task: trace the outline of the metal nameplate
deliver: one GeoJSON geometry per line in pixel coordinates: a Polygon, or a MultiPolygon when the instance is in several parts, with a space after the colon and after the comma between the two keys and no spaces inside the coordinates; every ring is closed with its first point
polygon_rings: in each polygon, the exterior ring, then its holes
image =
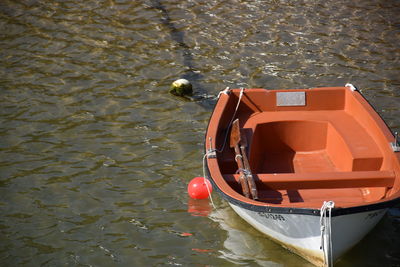
{"type": "Polygon", "coordinates": [[[305,106],[306,104],[306,97],[305,93],[307,93],[303,91],[301,92],[277,92],[276,98],[277,104],[277,106],[305,106]]]}

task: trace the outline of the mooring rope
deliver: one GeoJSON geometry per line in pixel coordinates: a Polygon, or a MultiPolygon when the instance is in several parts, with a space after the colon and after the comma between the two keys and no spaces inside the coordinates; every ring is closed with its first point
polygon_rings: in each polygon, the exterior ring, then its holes
{"type": "MultiPolygon", "coordinates": [[[[227,132],[226,132],[222,148],[219,150],[215,148],[213,149],[210,141],[210,145],[209,149],[206,149],[206,152],[203,157],[203,174],[204,182],[206,185],[210,200],[213,207],[217,212],[219,212],[216,207],[212,198],[210,189],[209,188],[206,182],[206,160],[209,156],[214,155],[215,152],[221,153],[225,148],[226,142],[227,144],[227,139],[229,134],[229,130],[234,120],[241,101],[245,88],[241,88],[238,101],[234,112],[229,124],[228,125],[227,132]]],[[[218,98],[223,94],[229,95],[229,86],[222,91],[218,94],[218,98]]]]}
{"type": "MultiPolygon", "coordinates": [[[[220,150],[216,149],[215,150],[216,152],[221,153],[225,148],[226,142],[227,144],[227,139],[229,134],[229,130],[234,120],[240,104],[242,97],[244,93],[245,88],[240,88],[241,90],[239,96],[239,98],[232,117],[228,125],[223,144],[222,148],[220,150]]],[[[227,87],[226,89],[222,91],[218,94],[218,99],[222,93],[227,94],[229,94],[229,88],[227,87]]],[[[210,148],[211,150],[211,147],[210,148]]]]}
{"type": "Polygon", "coordinates": [[[329,266],[333,266],[332,243],[331,221],[331,212],[335,205],[336,204],[332,201],[324,201],[324,202],[320,210],[320,222],[321,240],[321,244],[320,249],[322,249],[324,254],[324,264],[329,266]],[[326,249],[325,244],[326,240],[328,244],[329,247],[327,248],[326,249]],[[327,241],[326,239],[326,234],[327,236],[327,241]],[[327,214],[327,210],[328,212],[328,217],[327,214]]]}
{"type": "Polygon", "coordinates": [[[209,150],[211,151],[206,152],[203,157],[203,174],[204,182],[206,186],[211,203],[214,209],[218,212],[219,212],[216,207],[213,200],[210,189],[208,186],[206,179],[206,161],[207,158],[210,153],[214,153],[216,151],[209,150]]]}

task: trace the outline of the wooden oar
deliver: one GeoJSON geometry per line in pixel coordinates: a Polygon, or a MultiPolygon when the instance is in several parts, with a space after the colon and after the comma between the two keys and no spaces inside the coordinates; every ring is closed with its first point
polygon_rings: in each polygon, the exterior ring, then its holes
{"type": "Polygon", "coordinates": [[[248,198],[250,197],[249,189],[247,179],[245,174],[244,173],[244,168],[242,158],[239,147],[240,137],[240,133],[239,122],[237,118],[233,123],[232,125],[230,139],[230,147],[235,149],[235,160],[237,163],[239,171],[240,177],[239,176],[239,181],[241,185],[244,196],[248,198]]]}
{"type": "Polygon", "coordinates": [[[255,182],[251,172],[250,165],[248,160],[246,151],[247,145],[247,139],[243,131],[240,131],[241,136],[240,143],[240,147],[244,165],[245,167],[248,185],[249,185],[250,191],[253,199],[257,200],[258,198],[258,194],[255,182]]]}

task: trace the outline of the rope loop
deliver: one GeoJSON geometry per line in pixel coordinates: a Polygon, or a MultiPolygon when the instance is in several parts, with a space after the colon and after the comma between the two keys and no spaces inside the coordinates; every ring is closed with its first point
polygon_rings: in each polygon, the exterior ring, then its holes
{"type": "Polygon", "coordinates": [[[251,175],[251,172],[249,170],[241,168],[237,168],[239,169],[235,172],[238,173],[243,172],[244,175],[247,176],[251,175]]]}
{"type": "Polygon", "coordinates": [[[247,170],[246,170],[242,168],[238,168],[236,172],[237,175],[238,173],[242,172],[246,175],[247,170]]]}
{"type": "Polygon", "coordinates": [[[217,98],[221,98],[219,97],[223,94],[228,95],[230,92],[230,88],[228,87],[227,86],[224,90],[220,91],[217,97],[217,98]]]}

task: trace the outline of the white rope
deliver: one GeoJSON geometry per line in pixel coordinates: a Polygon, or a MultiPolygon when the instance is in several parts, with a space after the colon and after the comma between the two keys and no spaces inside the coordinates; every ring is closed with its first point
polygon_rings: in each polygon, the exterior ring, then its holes
{"type": "MultiPolygon", "coordinates": [[[[233,115],[231,120],[228,126],[226,135],[225,136],[223,145],[221,149],[220,150],[214,149],[212,147],[210,142],[210,148],[205,150],[208,151],[204,154],[203,159],[203,176],[209,196],[211,203],[214,209],[219,213],[219,212],[216,207],[212,198],[211,192],[206,181],[206,160],[209,155],[213,155],[216,152],[220,153],[224,150],[229,132],[229,130],[232,124],[235,117],[245,89],[241,88],[238,101],[233,115]]],[[[218,99],[222,93],[228,95],[229,87],[226,88],[226,89],[222,91],[218,94],[218,99]]]]}
{"type": "Polygon", "coordinates": [[[227,86],[224,90],[220,91],[217,97],[218,98],[220,98],[221,94],[223,94],[228,95],[229,93],[230,88],[228,87],[227,86]]]}
{"type": "Polygon", "coordinates": [[[357,89],[354,85],[350,83],[346,83],[345,86],[346,87],[347,87],[352,91],[356,91],[357,89]]]}
{"type": "Polygon", "coordinates": [[[320,220],[321,240],[321,244],[320,249],[322,249],[324,254],[324,262],[326,266],[326,264],[329,266],[333,266],[332,244],[331,222],[331,214],[332,208],[334,208],[335,203],[332,201],[324,201],[324,202],[320,210],[320,220]],[[328,248],[326,248],[326,245],[328,245],[328,248]],[[328,217],[327,214],[327,210],[328,212],[328,217]]]}
{"type": "Polygon", "coordinates": [[[204,182],[206,185],[206,186],[211,203],[214,209],[218,212],[218,211],[213,201],[210,189],[206,181],[206,167],[205,169],[206,163],[206,159],[209,154],[215,152],[215,151],[210,149],[203,157],[203,174],[204,182]]]}
{"type": "MultiPolygon", "coordinates": [[[[220,150],[216,149],[215,150],[216,152],[221,153],[224,149],[227,142],[227,140],[229,133],[229,129],[230,129],[232,124],[234,120],[238,109],[245,89],[243,88],[242,87],[239,96],[239,98],[234,112],[230,122],[228,125],[227,131],[225,135],[224,142],[222,148],[220,150]]],[[[225,88],[224,92],[226,90],[225,88]]]]}

